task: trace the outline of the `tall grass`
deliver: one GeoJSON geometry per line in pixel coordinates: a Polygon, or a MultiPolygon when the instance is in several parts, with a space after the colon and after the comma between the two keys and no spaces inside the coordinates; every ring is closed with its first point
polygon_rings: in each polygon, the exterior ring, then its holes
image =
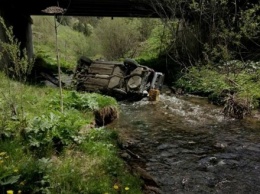
{"type": "MultiPolygon", "coordinates": [[[[68,26],[63,26],[65,25],[58,24],[58,37],[59,41],[58,46],[60,52],[60,56],[61,66],[73,69],[76,65],[77,60],[80,56],[84,55],[88,56],[91,55],[91,48],[97,48],[90,45],[90,39],[83,34],[74,30],[68,26]]],[[[33,41],[35,48],[35,54],[44,58],[48,60],[46,61],[51,64],[56,64],[55,53],[55,33],[53,20],[54,20],[53,16],[33,16],[33,41]]]]}
{"type": "Polygon", "coordinates": [[[54,88],[30,86],[11,80],[1,73],[0,78],[2,81],[0,84],[0,104],[1,102],[0,116],[0,192],[5,194],[7,190],[13,190],[16,194],[19,190],[23,193],[98,193],[131,193],[136,194],[141,193],[141,184],[140,180],[132,175],[126,170],[124,162],[118,157],[116,144],[117,134],[111,130],[103,128],[96,129],[92,122],[94,118],[92,112],[93,108],[101,107],[116,103],[115,99],[97,94],[83,94],[64,90],[64,114],[60,114],[59,109],[59,104],[58,89],[54,88]],[[23,96],[23,109],[24,115],[23,119],[12,116],[12,107],[9,102],[13,102],[18,112],[22,109],[18,100],[21,95],[23,96]],[[88,101],[79,101],[75,99],[88,99],[88,101]],[[23,87],[22,93],[20,93],[20,87],[23,87]],[[10,89],[10,95],[5,94],[10,89]],[[114,185],[120,186],[115,189],[114,185]]]}

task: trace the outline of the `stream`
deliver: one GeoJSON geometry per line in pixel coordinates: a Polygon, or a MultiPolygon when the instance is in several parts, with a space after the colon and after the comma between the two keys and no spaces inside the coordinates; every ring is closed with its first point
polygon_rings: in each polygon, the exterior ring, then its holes
{"type": "Polygon", "coordinates": [[[177,97],[173,95],[161,94],[158,102],[151,102],[146,99],[136,102],[120,102],[120,113],[119,118],[109,125],[118,131],[120,136],[124,139],[125,147],[138,158],[131,157],[128,161],[131,165],[138,165],[152,176],[160,189],[161,193],[168,194],[197,193],[251,193],[253,194],[260,193],[260,120],[256,118],[239,120],[225,118],[221,112],[221,108],[208,103],[207,99],[198,97],[187,96],[177,97]]]}

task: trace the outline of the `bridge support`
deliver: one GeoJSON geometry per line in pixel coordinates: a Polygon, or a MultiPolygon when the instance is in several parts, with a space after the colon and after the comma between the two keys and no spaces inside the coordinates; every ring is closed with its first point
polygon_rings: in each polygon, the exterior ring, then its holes
{"type": "MultiPolygon", "coordinates": [[[[14,35],[18,40],[21,44],[21,50],[26,49],[28,57],[31,58],[33,57],[33,49],[32,34],[32,30],[31,26],[32,24],[32,20],[29,14],[22,13],[19,9],[15,9],[14,6],[8,5],[10,6],[4,6],[0,4],[0,15],[4,20],[7,26],[12,26],[14,35]]],[[[5,41],[6,41],[6,37],[5,32],[1,25],[0,26],[0,40],[5,41]]],[[[3,64],[0,64],[0,69],[2,65],[3,64]]],[[[8,62],[9,61],[5,61],[3,62],[8,62]]]]}

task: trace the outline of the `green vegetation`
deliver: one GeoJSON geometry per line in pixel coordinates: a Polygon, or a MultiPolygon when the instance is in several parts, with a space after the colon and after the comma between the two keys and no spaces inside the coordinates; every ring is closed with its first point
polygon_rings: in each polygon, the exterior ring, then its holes
{"type": "Polygon", "coordinates": [[[255,107],[260,106],[257,103],[260,98],[260,88],[258,87],[260,82],[260,71],[259,63],[251,63],[252,68],[243,69],[242,66],[240,72],[237,68],[241,62],[236,61],[236,72],[231,73],[231,72],[227,73],[222,69],[211,68],[206,66],[200,67],[191,67],[188,72],[175,83],[177,87],[183,88],[187,93],[194,93],[207,96],[209,95],[213,96],[217,95],[221,95],[223,91],[227,91],[235,93],[238,97],[242,98],[246,98],[250,101],[254,102],[255,107]]]}
{"type": "Polygon", "coordinates": [[[253,62],[246,64],[239,61],[233,61],[223,67],[219,68],[213,68],[209,66],[205,66],[197,67],[194,66],[188,69],[188,72],[175,82],[175,86],[182,89],[186,93],[196,94],[206,96],[208,96],[209,100],[216,104],[220,105],[224,105],[224,113],[230,116],[238,118],[243,118],[244,115],[250,114],[251,110],[260,108],[260,66],[259,62],[253,62]],[[233,108],[236,106],[238,106],[244,111],[238,114],[245,114],[243,115],[234,115],[233,108]],[[232,109],[233,110],[226,110],[227,107],[232,109]],[[230,102],[234,107],[230,107],[230,102]]]}
{"type": "Polygon", "coordinates": [[[64,115],[59,110],[59,104],[58,89],[54,88],[29,86],[11,80],[1,73],[0,101],[1,105],[0,114],[0,190],[2,194],[9,190],[14,190],[16,194],[20,190],[24,193],[119,193],[141,193],[140,182],[137,177],[132,176],[126,169],[122,160],[118,158],[116,145],[117,135],[114,131],[104,128],[95,128],[93,121],[93,110],[109,105],[117,106],[116,101],[112,98],[96,94],[79,93],[72,91],[64,90],[64,115]],[[120,187],[117,189],[113,188],[116,184],[120,187]]]}
{"type": "MultiPolygon", "coordinates": [[[[0,162],[0,192],[14,191],[14,193],[95,193],[99,194],[108,193],[141,193],[141,182],[137,176],[133,176],[127,169],[125,163],[118,157],[117,139],[117,135],[113,130],[105,128],[96,128],[94,112],[105,107],[111,106],[118,110],[117,102],[114,98],[93,93],[79,93],[75,91],[63,90],[64,109],[62,113],[60,110],[60,101],[58,93],[58,88],[42,87],[29,85],[26,81],[27,75],[30,74],[29,68],[31,64],[26,55],[22,56],[19,47],[19,42],[13,37],[12,28],[5,28],[6,33],[9,37],[7,42],[0,42],[1,50],[0,57],[7,57],[14,65],[12,69],[8,66],[2,66],[4,71],[0,73],[0,162]]],[[[0,24],[4,25],[3,19],[0,24]]]]}
{"type": "MultiPolygon", "coordinates": [[[[60,60],[61,66],[73,70],[76,65],[77,60],[79,56],[84,55],[88,56],[89,46],[90,45],[86,36],[79,32],[73,30],[67,26],[59,25],[57,29],[58,31],[58,46],[60,53],[60,60]]],[[[48,64],[56,64],[55,40],[54,20],[53,16],[47,16],[43,17],[35,16],[33,18],[34,23],[33,28],[35,53],[36,57],[44,58],[48,64]]]]}
{"type": "Polygon", "coordinates": [[[33,60],[28,58],[27,54],[26,49],[21,50],[20,46],[21,46],[20,42],[15,38],[13,32],[12,27],[8,27],[5,23],[2,17],[0,17],[0,26],[3,31],[4,31],[6,39],[5,41],[1,40],[0,41],[0,46],[1,50],[0,55],[0,61],[3,61],[1,65],[1,69],[5,71],[5,73],[11,77],[19,80],[20,81],[25,81],[27,76],[30,74],[32,68],[33,62],[33,60]],[[9,61],[10,63],[9,64],[5,61],[9,61]]]}
{"type": "MultiPolygon", "coordinates": [[[[144,19],[114,18],[113,20],[110,18],[104,18],[98,19],[91,17],[65,17],[67,16],[57,19],[61,22],[58,27],[58,45],[60,53],[61,66],[73,70],[79,57],[83,55],[95,60],[96,59],[104,58],[108,60],[119,60],[125,58],[136,58],[141,55],[147,59],[154,58],[159,54],[160,48],[160,36],[159,32],[163,26],[159,19],[144,19]],[[151,41],[148,41],[149,37],[151,37],[151,41]],[[150,50],[151,50],[153,54],[152,56],[150,50]]],[[[56,64],[55,51],[55,44],[54,21],[53,16],[34,16],[33,19],[34,23],[33,28],[35,52],[37,57],[44,58],[47,63],[52,64],[56,64]]]]}
{"type": "Polygon", "coordinates": [[[142,0],[151,5],[164,22],[165,29],[163,37],[167,37],[166,47],[160,51],[159,59],[152,61],[158,64],[163,64],[161,69],[166,73],[166,81],[173,86],[182,88],[186,92],[196,94],[209,96],[209,99],[218,104],[224,105],[224,113],[233,117],[242,118],[244,114],[249,114],[252,109],[259,108],[259,80],[260,22],[260,17],[259,15],[260,7],[258,2],[252,0],[246,1],[230,1],[226,0],[212,1],[183,0],[179,1],[159,0],[142,0]]]}
{"type": "MultiPolygon", "coordinates": [[[[242,118],[252,110],[260,107],[260,65],[259,61],[260,19],[259,13],[260,7],[255,1],[196,1],[143,0],[149,2],[162,19],[114,18],[58,17],[58,45],[60,56],[61,69],[64,73],[73,71],[79,57],[83,55],[95,59],[121,60],[125,58],[133,58],[143,65],[147,65],[166,74],[166,83],[189,93],[208,96],[210,100],[219,105],[224,105],[224,114],[237,118],[242,118]],[[172,8],[164,11],[165,7],[172,8]]],[[[26,56],[26,51],[19,51],[19,44],[2,20],[0,22],[7,34],[7,42],[0,40],[0,56],[1,66],[4,72],[0,74],[1,81],[0,87],[0,192],[4,193],[8,190],[21,191],[25,193],[129,193],[137,194],[141,192],[141,184],[139,179],[128,172],[122,160],[118,158],[116,144],[117,134],[111,130],[103,127],[96,129],[93,123],[94,119],[93,112],[107,106],[113,106],[117,108],[117,102],[113,98],[97,94],[80,93],[67,90],[63,90],[64,113],[60,113],[58,90],[54,88],[31,86],[25,81],[32,68],[32,63],[26,56]],[[10,61],[12,65],[6,65],[2,59],[10,61]]],[[[57,66],[55,46],[55,29],[53,16],[33,16],[33,36],[35,55],[35,70],[47,69],[57,74],[57,66]]]]}

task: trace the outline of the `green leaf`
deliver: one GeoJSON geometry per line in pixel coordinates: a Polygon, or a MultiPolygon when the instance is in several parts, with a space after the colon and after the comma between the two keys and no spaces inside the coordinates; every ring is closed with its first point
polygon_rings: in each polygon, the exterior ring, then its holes
{"type": "Polygon", "coordinates": [[[17,175],[15,176],[11,176],[4,181],[0,181],[0,185],[4,185],[13,184],[17,182],[19,180],[20,176],[21,175],[17,175]]]}

